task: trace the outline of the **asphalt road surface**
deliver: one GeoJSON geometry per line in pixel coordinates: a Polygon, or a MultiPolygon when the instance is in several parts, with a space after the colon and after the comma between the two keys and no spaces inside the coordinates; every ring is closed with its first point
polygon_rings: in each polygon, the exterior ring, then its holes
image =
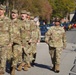
{"type": "MultiPolygon", "coordinates": [[[[62,51],[61,59],[60,72],[61,73],[56,73],[50,70],[52,65],[51,60],[49,53],[48,46],[46,43],[42,42],[37,45],[37,56],[35,64],[35,66],[28,69],[30,70],[26,71],[21,70],[23,71],[17,71],[16,69],[16,75],[76,75],[76,74],[75,70],[76,71],[74,68],[75,71],[72,71],[73,67],[75,64],[76,50],[76,29],[72,29],[72,30],[66,32],[67,40],[67,45],[66,49],[62,51]]],[[[6,75],[10,75],[8,71],[4,74],[6,75]]]]}

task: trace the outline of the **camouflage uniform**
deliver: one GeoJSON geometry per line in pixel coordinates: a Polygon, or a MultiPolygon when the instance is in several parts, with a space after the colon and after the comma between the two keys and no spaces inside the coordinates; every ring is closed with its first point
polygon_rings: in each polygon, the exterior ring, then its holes
{"type": "Polygon", "coordinates": [[[21,41],[21,21],[17,19],[15,20],[11,20],[11,30],[10,28],[11,34],[11,41],[12,45],[13,59],[12,66],[14,66],[15,64],[15,66],[20,62],[21,64],[22,60],[22,48],[21,44],[22,46],[21,41]]]}
{"type": "Polygon", "coordinates": [[[30,46],[29,39],[30,41],[31,32],[30,25],[30,21],[26,21],[28,20],[24,21],[25,22],[24,27],[25,25],[24,31],[22,33],[22,44],[24,47],[24,53],[23,57],[24,57],[23,61],[26,63],[29,63],[30,61],[29,56],[30,46]],[[27,56],[26,54],[27,52],[27,56]]]}
{"type": "Polygon", "coordinates": [[[3,69],[5,72],[6,60],[8,48],[8,46],[10,42],[10,32],[9,34],[10,28],[10,20],[6,17],[2,17],[4,18],[0,18],[0,68],[4,68],[3,69]]]}
{"type": "Polygon", "coordinates": [[[22,56],[23,56],[22,59],[22,63],[18,66],[18,70],[21,71],[24,66],[24,68],[25,71],[28,70],[28,66],[30,68],[31,67],[30,62],[29,49],[30,51],[30,43],[29,42],[31,34],[30,24],[30,20],[29,20],[26,18],[27,14],[26,10],[22,10],[21,13],[21,20],[23,23],[22,28],[23,28],[21,36],[22,40],[22,48],[23,46],[22,51],[23,51],[22,56]]]}
{"type": "Polygon", "coordinates": [[[6,61],[8,48],[10,46],[8,46],[10,43],[10,32],[9,34],[10,28],[10,22],[9,18],[4,16],[5,6],[1,5],[0,6],[0,13],[1,13],[0,16],[0,74],[3,74],[5,71],[6,65],[6,61]],[[1,12],[2,11],[2,14],[1,12]]]}
{"type": "Polygon", "coordinates": [[[41,37],[40,29],[39,28],[33,20],[31,22],[31,40],[30,38],[31,46],[30,48],[32,49],[30,51],[32,52],[30,52],[32,55],[32,59],[31,57],[32,65],[33,67],[36,57],[36,53],[37,53],[36,49],[38,41],[40,41],[40,35],[41,37]]]}
{"type": "Polygon", "coordinates": [[[12,68],[11,75],[15,75],[15,69],[18,63],[20,63],[21,65],[22,61],[22,36],[23,26],[23,22],[18,19],[17,20],[18,15],[18,11],[15,9],[12,10],[11,19],[11,29],[10,30],[11,34],[11,38],[12,50],[13,55],[12,64],[12,68]]]}
{"type": "Polygon", "coordinates": [[[51,56],[53,67],[54,68],[57,66],[55,65],[60,65],[60,58],[62,50],[62,49],[66,47],[66,39],[65,32],[63,28],[64,27],[56,26],[52,26],[47,32],[45,36],[45,40],[49,45],[49,52],[51,56]]]}

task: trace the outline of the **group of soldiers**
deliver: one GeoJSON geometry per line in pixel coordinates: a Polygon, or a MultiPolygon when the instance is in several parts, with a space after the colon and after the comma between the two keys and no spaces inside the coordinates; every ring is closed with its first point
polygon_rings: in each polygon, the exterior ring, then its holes
{"type": "Polygon", "coordinates": [[[39,24],[34,21],[34,17],[31,17],[30,19],[30,12],[25,11],[27,10],[22,10],[20,11],[20,15],[18,14],[18,10],[14,9],[11,11],[10,18],[6,17],[5,14],[5,10],[6,10],[4,6],[2,5],[0,5],[0,75],[3,75],[5,73],[6,67],[6,61],[9,60],[7,61],[11,62],[11,75],[15,75],[15,69],[17,68],[18,71],[21,71],[23,67],[24,71],[25,71],[29,70],[27,69],[34,65],[35,60],[36,56],[36,46],[39,41],[40,43],[40,35],[41,35],[40,33],[39,24]]]}
{"type": "MultiPolygon", "coordinates": [[[[21,10],[19,15],[18,13],[18,10],[14,9],[11,11],[10,18],[6,17],[5,14],[5,10],[6,10],[4,6],[2,5],[0,5],[0,75],[3,75],[5,73],[6,67],[6,61],[8,60],[11,65],[11,75],[15,75],[15,69],[17,68],[18,71],[21,71],[23,68],[25,72],[26,71],[32,66],[34,66],[34,64],[36,57],[36,46],[39,41],[40,43],[40,36],[41,36],[38,22],[34,20],[34,17],[32,16],[30,16],[30,12],[25,11],[27,10],[21,10]]],[[[62,50],[66,48],[66,37],[64,28],[60,26],[60,22],[59,20],[55,20],[55,25],[51,27],[50,28],[46,33],[45,36],[45,42],[48,44],[49,48],[49,53],[50,53],[53,66],[52,69],[53,70],[57,73],[61,72],[60,71],[60,57],[62,50]]]]}

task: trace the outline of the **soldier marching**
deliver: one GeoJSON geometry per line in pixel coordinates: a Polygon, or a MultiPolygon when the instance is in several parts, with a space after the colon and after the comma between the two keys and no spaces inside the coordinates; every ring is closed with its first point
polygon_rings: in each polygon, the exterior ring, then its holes
{"type": "MultiPolygon", "coordinates": [[[[9,18],[4,15],[5,13],[5,7],[2,5],[0,5],[0,75],[3,75],[5,72],[6,66],[6,62],[7,60],[11,61],[11,66],[10,70],[11,70],[10,74],[13,75],[15,75],[15,70],[21,71],[23,68],[25,72],[26,71],[30,68],[35,65],[36,56],[37,52],[36,49],[37,43],[41,42],[40,41],[40,37],[41,35],[39,27],[39,22],[37,22],[35,21],[33,16],[31,16],[31,13],[26,11],[27,10],[21,10],[20,14],[19,16],[18,10],[14,9],[12,10],[10,16],[11,14],[10,18],[9,18]]],[[[59,26],[60,24],[60,22],[56,20],[55,22],[55,26],[51,27],[47,32],[45,36],[46,38],[45,37],[45,41],[49,46],[49,53],[50,53],[53,66],[53,68],[52,68],[55,72],[59,72],[61,70],[59,69],[60,63],[60,56],[62,51],[63,50],[61,49],[66,47],[66,39],[65,32],[63,28],[59,26]],[[54,54],[55,52],[56,54],[56,55],[54,54]],[[57,41],[59,42],[56,42],[57,41]]]]}
{"type": "Polygon", "coordinates": [[[66,37],[64,28],[60,26],[60,20],[57,20],[56,18],[55,22],[55,26],[53,26],[49,29],[45,35],[45,41],[49,46],[49,51],[51,58],[53,66],[52,69],[54,71],[57,73],[61,72],[60,71],[60,59],[62,51],[62,50],[66,48],[66,37]]]}
{"type": "Polygon", "coordinates": [[[6,66],[7,54],[9,49],[11,45],[10,44],[10,20],[7,16],[6,18],[4,14],[5,14],[5,8],[2,4],[0,7],[0,74],[4,74],[5,72],[6,66]]]}

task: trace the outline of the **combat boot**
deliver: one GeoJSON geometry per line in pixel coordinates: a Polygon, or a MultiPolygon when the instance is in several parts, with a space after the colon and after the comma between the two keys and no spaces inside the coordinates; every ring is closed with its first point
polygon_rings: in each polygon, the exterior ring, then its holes
{"type": "Polygon", "coordinates": [[[25,64],[23,61],[18,67],[17,70],[20,71],[21,71],[23,67],[25,64]]]}
{"type": "Polygon", "coordinates": [[[5,73],[3,69],[4,68],[0,68],[0,75],[3,75],[5,73]]]}
{"type": "Polygon", "coordinates": [[[51,70],[54,71],[55,71],[55,64],[54,64],[51,70]]]}
{"type": "Polygon", "coordinates": [[[16,66],[13,66],[12,68],[11,75],[15,75],[15,70],[16,66]]]}
{"type": "Polygon", "coordinates": [[[34,67],[35,64],[35,60],[32,60],[31,66],[34,67]]]}
{"type": "Polygon", "coordinates": [[[0,71],[0,75],[3,75],[4,73],[4,71],[0,71]]]}
{"type": "Polygon", "coordinates": [[[26,63],[24,66],[24,71],[28,71],[28,67],[26,63]]]}
{"type": "Polygon", "coordinates": [[[59,64],[56,64],[55,67],[55,72],[58,73],[60,72],[59,64]]]}
{"type": "Polygon", "coordinates": [[[27,67],[30,68],[31,68],[31,64],[29,63],[27,63],[27,67]]]}
{"type": "Polygon", "coordinates": [[[0,74],[0,75],[4,75],[2,74],[0,74]]]}

